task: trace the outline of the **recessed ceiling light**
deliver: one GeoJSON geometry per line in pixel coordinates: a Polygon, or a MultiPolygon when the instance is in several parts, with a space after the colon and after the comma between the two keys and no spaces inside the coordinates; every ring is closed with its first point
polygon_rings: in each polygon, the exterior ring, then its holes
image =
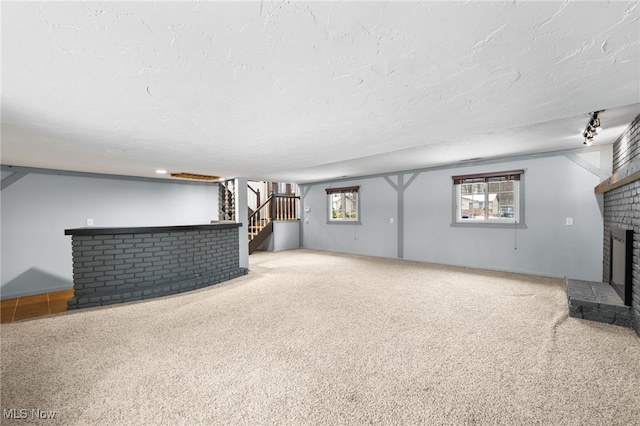
{"type": "Polygon", "coordinates": [[[167,174],[168,172],[167,170],[161,169],[157,169],[156,172],[158,174],[167,174]]]}

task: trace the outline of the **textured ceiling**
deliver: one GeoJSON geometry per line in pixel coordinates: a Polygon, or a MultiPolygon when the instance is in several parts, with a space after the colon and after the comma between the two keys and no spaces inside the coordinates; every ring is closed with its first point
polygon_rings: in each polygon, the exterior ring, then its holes
{"type": "Polygon", "coordinates": [[[640,111],[640,5],[635,2],[284,2],[62,2],[2,2],[2,164],[152,177],[155,169],[230,177],[301,182],[451,164],[470,158],[491,158],[582,147],[582,133],[592,111],[602,110],[603,130],[594,144],[612,143],[640,111]]]}

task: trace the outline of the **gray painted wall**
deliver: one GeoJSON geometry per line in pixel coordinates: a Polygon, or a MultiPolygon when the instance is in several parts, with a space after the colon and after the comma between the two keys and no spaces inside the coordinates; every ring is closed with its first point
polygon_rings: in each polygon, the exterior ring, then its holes
{"type": "MultiPolygon", "coordinates": [[[[72,287],[71,237],[64,235],[64,229],[85,227],[87,218],[94,218],[94,226],[101,227],[204,224],[217,219],[217,185],[192,185],[70,176],[48,175],[31,173],[1,191],[1,278],[0,297],[3,299],[63,289],[72,287]]],[[[11,175],[3,172],[2,177],[11,175]]]]}
{"type": "MultiPolygon", "coordinates": [[[[397,194],[388,182],[381,176],[327,183],[312,184],[304,198],[304,208],[310,207],[310,212],[302,212],[303,247],[323,250],[388,257],[398,257],[398,241],[402,244],[404,259],[420,261],[588,280],[600,281],[602,274],[602,233],[603,223],[601,205],[593,190],[600,180],[598,176],[565,157],[559,156],[534,157],[481,165],[422,171],[404,192],[404,233],[398,238],[397,194]],[[453,195],[452,175],[508,170],[525,169],[524,187],[525,195],[525,229],[503,228],[472,228],[451,226],[453,195]],[[326,223],[326,199],[325,188],[332,186],[360,185],[362,225],[335,225],[326,223]],[[575,225],[567,226],[565,220],[572,217],[575,225]]],[[[603,150],[603,155],[610,151],[609,146],[603,150]]]]}
{"type": "Polygon", "coordinates": [[[304,248],[369,255],[383,257],[396,257],[397,251],[396,241],[397,237],[397,214],[396,191],[382,177],[359,180],[348,180],[333,184],[316,184],[312,185],[303,200],[303,206],[301,216],[303,236],[302,240],[304,248]],[[332,187],[354,186],[359,184],[360,210],[361,224],[346,223],[342,224],[327,224],[328,216],[328,204],[325,189],[332,187]],[[390,224],[390,218],[394,218],[394,223],[390,224]]]}
{"type": "Polygon", "coordinates": [[[275,252],[280,251],[300,248],[300,221],[274,221],[273,224],[274,227],[273,232],[260,246],[260,250],[271,251],[275,252]]]}

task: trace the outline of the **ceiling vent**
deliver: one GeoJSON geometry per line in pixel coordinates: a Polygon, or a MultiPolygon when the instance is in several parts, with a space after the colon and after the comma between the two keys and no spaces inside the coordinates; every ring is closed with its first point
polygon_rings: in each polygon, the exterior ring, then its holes
{"type": "Polygon", "coordinates": [[[220,179],[220,177],[218,176],[205,175],[199,174],[187,173],[181,172],[183,173],[170,173],[171,177],[185,179],[190,179],[208,181],[216,181],[220,179]]]}

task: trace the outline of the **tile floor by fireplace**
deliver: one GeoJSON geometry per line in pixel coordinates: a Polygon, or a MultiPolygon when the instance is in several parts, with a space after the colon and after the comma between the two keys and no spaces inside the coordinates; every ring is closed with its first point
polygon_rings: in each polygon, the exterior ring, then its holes
{"type": "Polygon", "coordinates": [[[5,323],[43,316],[67,311],[67,300],[74,296],[74,289],[69,289],[50,293],[46,293],[4,300],[0,301],[0,323],[5,323]]]}

